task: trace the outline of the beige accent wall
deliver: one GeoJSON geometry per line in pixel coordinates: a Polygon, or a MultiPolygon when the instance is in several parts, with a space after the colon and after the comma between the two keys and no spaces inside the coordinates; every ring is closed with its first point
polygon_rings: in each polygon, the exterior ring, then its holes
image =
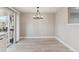
{"type": "Polygon", "coordinates": [[[20,27],[20,36],[23,37],[34,37],[47,36],[54,36],[55,35],[54,26],[55,14],[49,13],[51,14],[42,14],[44,17],[44,19],[38,20],[36,20],[32,18],[34,14],[23,13],[21,14],[20,27]]]}
{"type": "Polygon", "coordinates": [[[64,8],[60,10],[56,15],[56,34],[62,41],[66,43],[70,46],[77,51],[79,51],[79,25],[74,25],[76,24],[70,25],[68,23],[68,8],[64,8]]]}

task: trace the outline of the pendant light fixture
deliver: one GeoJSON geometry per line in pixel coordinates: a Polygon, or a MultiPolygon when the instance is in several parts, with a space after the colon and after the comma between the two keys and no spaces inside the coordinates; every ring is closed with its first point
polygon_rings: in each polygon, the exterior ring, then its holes
{"type": "Polygon", "coordinates": [[[39,7],[35,7],[37,8],[37,11],[33,17],[33,19],[43,19],[43,16],[40,15],[39,7]]]}

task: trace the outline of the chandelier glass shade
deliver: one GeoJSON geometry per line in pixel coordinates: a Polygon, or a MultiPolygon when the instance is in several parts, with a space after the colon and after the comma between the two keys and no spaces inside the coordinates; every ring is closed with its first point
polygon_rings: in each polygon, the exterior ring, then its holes
{"type": "Polygon", "coordinates": [[[39,7],[37,7],[37,11],[33,17],[33,19],[43,19],[43,16],[40,15],[39,7]]]}

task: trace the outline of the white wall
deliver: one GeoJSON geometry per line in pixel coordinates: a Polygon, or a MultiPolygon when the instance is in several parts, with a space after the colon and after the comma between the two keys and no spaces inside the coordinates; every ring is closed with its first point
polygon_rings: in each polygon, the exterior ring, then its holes
{"type": "Polygon", "coordinates": [[[34,14],[21,13],[23,14],[21,14],[20,27],[20,33],[21,31],[20,36],[23,37],[34,37],[47,36],[54,36],[55,35],[54,26],[55,15],[50,13],[51,14],[42,14],[44,17],[44,19],[40,20],[35,20],[32,18],[34,14]]]}
{"type": "Polygon", "coordinates": [[[18,42],[20,39],[20,14],[16,14],[16,18],[15,22],[16,21],[15,25],[16,27],[15,26],[16,30],[15,33],[16,31],[15,35],[16,33],[15,37],[16,35],[16,40],[14,41],[18,42]]]}
{"type": "Polygon", "coordinates": [[[68,25],[68,9],[66,8],[64,8],[60,10],[56,15],[56,34],[62,41],[66,43],[70,46],[77,51],[79,51],[79,25],[68,25]]]}

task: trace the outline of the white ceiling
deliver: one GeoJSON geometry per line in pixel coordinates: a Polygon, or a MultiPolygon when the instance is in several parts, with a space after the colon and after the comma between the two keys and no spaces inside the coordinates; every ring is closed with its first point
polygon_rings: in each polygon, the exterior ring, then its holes
{"type": "MultiPolygon", "coordinates": [[[[60,7],[40,7],[39,9],[41,13],[55,13],[62,8],[60,7]]],[[[35,13],[37,9],[35,8],[37,7],[13,7],[16,9],[20,11],[20,12],[27,13],[35,13]]]]}

